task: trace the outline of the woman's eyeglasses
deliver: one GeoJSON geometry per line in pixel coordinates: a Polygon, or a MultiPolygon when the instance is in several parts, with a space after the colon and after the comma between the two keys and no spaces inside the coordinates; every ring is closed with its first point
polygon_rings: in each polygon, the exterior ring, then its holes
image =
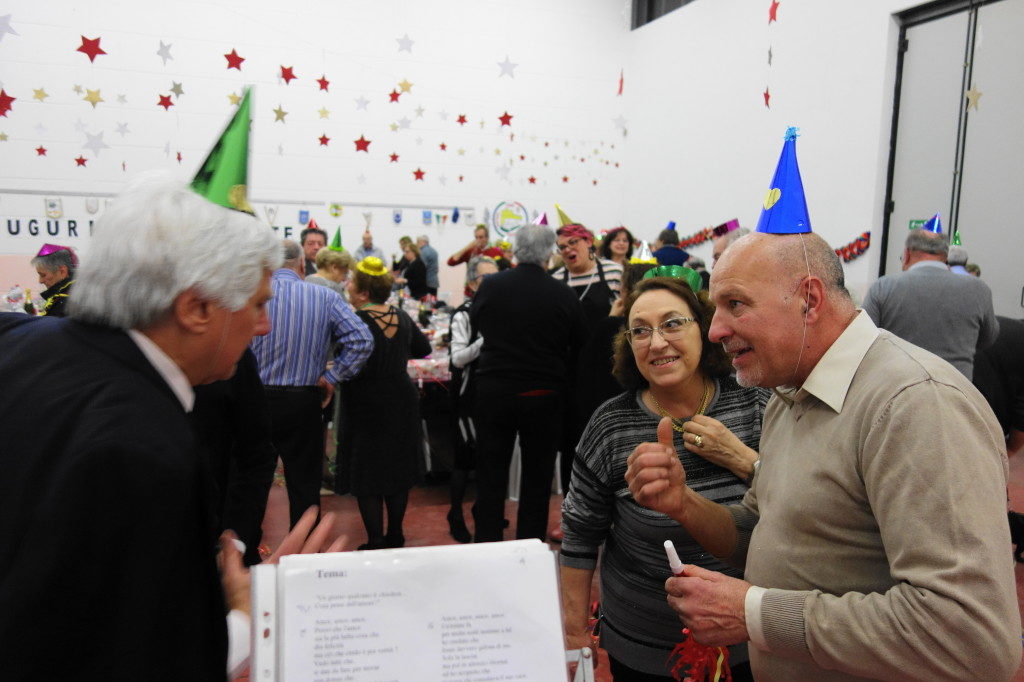
{"type": "Polygon", "coordinates": [[[673,317],[655,327],[643,326],[638,326],[627,329],[625,333],[631,342],[636,345],[645,345],[650,343],[656,331],[667,341],[681,337],[689,324],[697,322],[695,317],[673,317]]]}

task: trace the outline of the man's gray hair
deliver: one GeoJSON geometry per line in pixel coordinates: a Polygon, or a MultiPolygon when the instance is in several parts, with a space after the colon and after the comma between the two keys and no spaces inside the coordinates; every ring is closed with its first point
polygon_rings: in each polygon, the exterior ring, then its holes
{"type": "Polygon", "coordinates": [[[968,261],[968,254],[964,246],[952,245],[949,247],[946,261],[948,265],[952,266],[957,265],[964,266],[968,261]]]}
{"type": "Polygon", "coordinates": [[[926,230],[920,229],[915,229],[910,231],[905,244],[905,248],[910,251],[943,256],[944,259],[948,252],[948,237],[944,234],[936,234],[926,230]]]}
{"type": "Polygon", "coordinates": [[[429,244],[429,238],[428,236],[424,234],[425,235],[420,235],[416,237],[417,242],[421,241],[425,244],[429,244]]]}
{"type": "Polygon", "coordinates": [[[271,228],[250,215],[213,204],[164,173],[146,173],[133,180],[98,220],[87,255],[78,272],[73,298],[69,299],[69,314],[73,318],[123,329],[145,329],[169,313],[177,296],[190,289],[232,311],[240,310],[255,292],[265,272],[279,267],[282,257],[281,245],[271,228]]]}
{"type": "Polygon", "coordinates": [[[514,244],[513,253],[518,263],[529,263],[546,267],[553,252],[556,239],[554,231],[549,226],[528,224],[519,228],[514,232],[513,238],[514,244]]]}
{"type": "Polygon", "coordinates": [[[283,266],[293,268],[298,265],[298,261],[305,256],[301,246],[293,240],[289,239],[281,240],[283,256],[283,266]]]}
{"type": "Polygon", "coordinates": [[[468,284],[476,280],[478,276],[478,272],[480,264],[489,263],[498,267],[496,262],[492,257],[478,255],[471,258],[467,263],[466,278],[466,283],[468,284]]]}
{"type": "Polygon", "coordinates": [[[67,267],[68,277],[73,277],[75,273],[75,268],[73,256],[71,251],[67,249],[61,249],[45,255],[33,257],[30,262],[33,267],[39,267],[51,273],[56,273],[61,266],[67,267]]]}

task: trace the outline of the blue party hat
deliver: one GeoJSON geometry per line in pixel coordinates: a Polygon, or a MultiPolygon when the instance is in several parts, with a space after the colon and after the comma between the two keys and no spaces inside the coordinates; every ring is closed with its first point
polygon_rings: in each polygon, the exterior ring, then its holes
{"type": "Polygon", "coordinates": [[[669,221],[667,224],[665,229],[675,231],[676,229],[676,222],[674,221],[669,221]]]}
{"type": "Polygon", "coordinates": [[[770,188],[765,197],[761,214],[756,228],[757,232],[776,234],[785,234],[808,233],[812,231],[796,155],[795,144],[798,129],[790,126],[786,131],[784,145],[770,188]]]}
{"type": "Polygon", "coordinates": [[[940,214],[936,213],[932,218],[925,222],[921,229],[937,234],[942,234],[942,227],[940,214]]]}

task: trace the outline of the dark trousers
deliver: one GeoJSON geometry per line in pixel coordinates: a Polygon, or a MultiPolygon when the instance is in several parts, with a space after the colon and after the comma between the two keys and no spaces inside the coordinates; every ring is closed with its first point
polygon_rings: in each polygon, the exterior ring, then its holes
{"type": "Polygon", "coordinates": [[[517,433],[520,439],[521,457],[521,484],[516,537],[546,539],[549,502],[555,460],[562,428],[564,395],[557,392],[538,396],[502,395],[486,394],[482,388],[477,396],[475,422],[477,429],[477,499],[473,509],[476,542],[499,541],[503,539],[504,502],[507,494],[509,469],[517,433]]]}
{"type": "Polygon", "coordinates": [[[290,526],[294,526],[309,506],[319,506],[322,474],[322,460],[325,452],[320,392],[317,386],[295,387],[282,387],[266,386],[266,393],[271,422],[271,438],[283,462],[289,502],[290,526]]]}

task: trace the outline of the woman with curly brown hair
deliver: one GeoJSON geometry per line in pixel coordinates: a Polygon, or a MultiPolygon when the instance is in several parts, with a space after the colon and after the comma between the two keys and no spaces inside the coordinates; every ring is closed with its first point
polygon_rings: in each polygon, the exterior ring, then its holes
{"type": "MultiPolygon", "coordinates": [[[[569,649],[590,645],[586,629],[591,583],[601,546],[601,646],[607,650],[615,680],[672,679],[666,661],[681,636],[679,619],[667,603],[663,584],[671,574],[664,552],[664,540],[672,540],[683,562],[738,576],[742,573],[707,555],[674,520],[636,504],[624,479],[627,457],[639,443],[656,440],[657,426],[664,417],[671,420],[676,446],[687,472],[690,487],[717,503],[741,499],[755,473],[762,418],[769,391],[741,387],[729,376],[730,362],[722,347],[707,340],[713,310],[682,278],[693,279],[688,268],[669,266],[675,277],[662,276],[643,280],[634,289],[625,304],[626,328],[616,341],[614,372],[627,391],[603,404],[595,412],[582,436],[574,463],[571,487],[562,506],[564,538],[560,558],[566,633],[569,649]]],[[[744,646],[732,648],[735,679],[742,679],[747,658],[744,646]]]]}

